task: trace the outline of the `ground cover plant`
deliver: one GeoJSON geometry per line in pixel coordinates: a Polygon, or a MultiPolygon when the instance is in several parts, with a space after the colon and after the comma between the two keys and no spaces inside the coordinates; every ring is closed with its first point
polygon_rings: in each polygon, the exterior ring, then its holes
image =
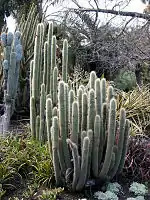
{"type": "MultiPolygon", "coordinates": [[[[30,136],[24,133],[23,135],[11,136],[6,137],[8,138],[1,138],[0,141],[0,179],[1,191],[0,189],[1,199],[5,195],[4,199],[8,199],[9,195],[11,198],[16,192],[20,195],[26,199],[30,198],[36,194],[38,188],[42,187],[41,192],[45,189],[43,187],[50,188],[54,185],[54,174],[51,160],[49,154],[48,149],[46,145],[42,145],[36,141],[33,141],[30,136]]],[[[38,194],[41,195],[41,193],[38,194]]],[[[53,193],[52,192],[51,197],[53,193]]]]}

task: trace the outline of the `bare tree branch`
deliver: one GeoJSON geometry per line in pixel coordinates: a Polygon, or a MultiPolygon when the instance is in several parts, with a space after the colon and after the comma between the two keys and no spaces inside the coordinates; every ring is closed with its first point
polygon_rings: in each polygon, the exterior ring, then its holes
{"type": "Polygon", "coordinates": [[[116,15],[127,16],[135,18],[136,16],[136,18],[140,18],[148,20],[150,20],[150,15],[146,14],[139,13],[137,12],[133,12],[119,11],[108,9],[98,9],[84,8],[80,8],[78,9],[70,9],[73,11],[88,12],[98,12],[110,14],[116,15]]]}

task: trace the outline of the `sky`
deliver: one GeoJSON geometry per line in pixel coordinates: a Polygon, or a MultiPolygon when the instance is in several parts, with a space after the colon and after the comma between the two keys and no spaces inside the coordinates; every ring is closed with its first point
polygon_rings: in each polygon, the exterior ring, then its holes
{"type": "MultiPolygon", "coordinates": [[[[123,10],[125,11],[129,11],[143,13],[143,12],[145,5],[140,1],[142,0],[131,0],[131,1],[128,6],[123,10]]],[[[60,10],[65,7],[74,7],[74,5],[70,0],[66,0],[63,4],[56,7],[51,6],[47,11],[47,14],[49,14],[60,10]]],[[[7,19],[7,23],[9,31],[14,32],[16,26],[15,21],[12,17],[8,17],[7,19]]],[[[105,0],[107,1],[102,1],[103,3],[99,4],[100,9],[101,8],[104,8],[105,10],[106,6],[109,10],[110,9],[114,6],[110,3],[110,1],[105,0]],[[106,4],[103,2],[107,2],[107,4],[106,4]]],[[[90,7],[87,0],[78,0],[78,1],[80,5],[88,8],[90,7]]],[[[116,19],[115,17],[114,26],[116,23],[116,25],[120,23],[123,18],[124,17],[117,17],[116,19]]],[[[110,14],[109,16],[105,14],[105,18],[102,18],[106,20],[106,19],[110,18],[110,14]]],[[[128,19],[127,16],[126,19],[128,19]]],[[[91,1],[92,3],[92,0],[91,1]]],[[[134,22],[135,24],[135,21],[134,22]]]]}

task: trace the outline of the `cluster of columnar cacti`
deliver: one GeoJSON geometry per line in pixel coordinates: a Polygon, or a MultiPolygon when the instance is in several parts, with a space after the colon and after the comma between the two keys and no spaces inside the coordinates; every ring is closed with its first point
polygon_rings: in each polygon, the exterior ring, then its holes
{"type": "Polygon", "coordinates": [[[22,54],[23,52],[21,42],[21,33],[18,31],[17,30],[14,34],[14,36],[11,32],[7,33],[2,33],[1,38],[1,42],[4,48],[4,52],[3,71],[3,79],[4,101],[5,112],[3,116],[1,118],[1,130],[0,132],[4,132],[8,130],[8,129],[10,118],[12,115],[14,111],[15,107],[15,102],[17,93],[19,76],[20,64],[20,62],[22,58],[22,54]]]}
{"type": "Polygon", "coordinates": [[[94,178],[98,178],[103,181],[111,179],[117,174],[121,172],[124,164],[127,147],[128,136],[130,128],[129,122],[126,118],[126,114],[123,108],[120,111],[120,119],[116,120],[116,101],[114,97],[114,91],[112,86],[107,87],[106,80],[97,78],[95,72],[91,72],[88,86],[80,85],[76,92],[71,82],[67,76],[68,54],[68,45],[67,40],[64,40],[63,47],[62,72],[62,78],[58,82],[58,70],[56,64],[56,37],[52,36],[53,32],[52,22],[49,26],[48,39],[44,45],[44,54],[42,51],[42,45],[43,25],[39,24],[37,28],[37,35],[35,43],[34,61],[31,62],[31,111],[31,128],[32,136],[43,142],[48,141],[50,153],[53,161],[56,183],[57,185],[62,186],[69,182],[73,191],[78,191],[82,190],[88,180],[94,178]],[[44,56],[43,65],[41,60],[44,56]]]}

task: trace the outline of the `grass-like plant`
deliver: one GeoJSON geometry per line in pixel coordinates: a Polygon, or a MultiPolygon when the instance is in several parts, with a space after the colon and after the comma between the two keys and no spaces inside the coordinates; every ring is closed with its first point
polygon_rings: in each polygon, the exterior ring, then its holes
{"type": "Polygon", "coordinates": [[[4,196],[5,191],[7,195],[7,191],[11,189],[11,190],[15,190],[25,182],[29,184],[37,183],[39,188],[42,184],[50,188],[52,185],[54,175],[53,170],[52,162],[50,158],[48,149],[47,145],[41,145],[39,142],[32,140],[30,136],[22,134],[21,136],[14,136],[12,137],[10,136],[6,138],[0,138],[0,147],[1,145],[0,152],[0,183],[2,187],[1,192],[4,196]]]}

